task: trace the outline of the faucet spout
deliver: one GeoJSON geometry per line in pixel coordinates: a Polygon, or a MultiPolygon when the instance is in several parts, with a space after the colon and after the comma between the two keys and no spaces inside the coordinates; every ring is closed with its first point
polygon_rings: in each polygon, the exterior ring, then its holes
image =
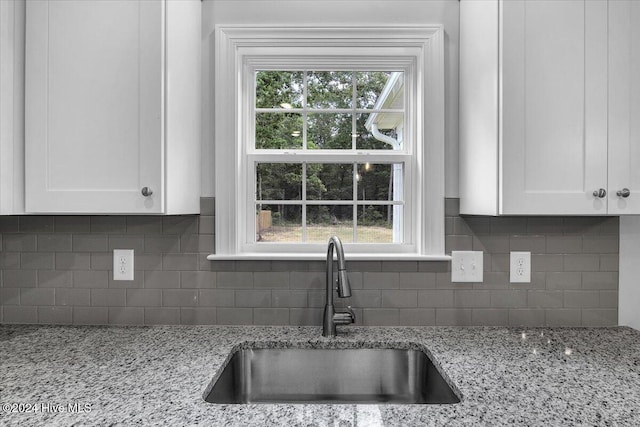
{"type": "Polygon", "coordinates": [[[333,236],[329,239],[327,252],[326,271],[326,302],[324,311],[323,328],[323,336],[336,336],[336,324],[349,324],[355,322],[355,314],[349,306],[348,312],[336,312],[333,303],[333,259],[334,249],[336,254],[338,267],[337,284],[336,289],[340,298],[346,298],[351,296],[351,288],[346,269],[346,265],[342,243],[338,236],[333,236]]]}

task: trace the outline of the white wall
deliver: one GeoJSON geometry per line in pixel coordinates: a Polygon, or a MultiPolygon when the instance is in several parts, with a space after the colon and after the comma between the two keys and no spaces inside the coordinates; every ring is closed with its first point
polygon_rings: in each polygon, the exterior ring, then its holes
{"type": "Polygon", "coordinates": [[[620,259],[619,284],[619,325],[629,326],[640,330],[640,276],[637,269],[640,258],[640,216],[624,216],[620,218],[620,250],[619,255],[620,259]]]}
{"type": "Polygon", "coordinates": [[[445,32],[445,91],[446,111],[445,136],[446,140],[445,157],[446,178],[445,197],[458,197],[458,60],[459,0],[251,0],[205,0],[202,9],[203,50],[202,54],[203,70],[203,143],[202,192],[203,196],[214,196],[213,145],[214,126],[213,119],[213,58],[211,34],[216,24],[301,25],[358,25],[443,24],[445,32]]]}

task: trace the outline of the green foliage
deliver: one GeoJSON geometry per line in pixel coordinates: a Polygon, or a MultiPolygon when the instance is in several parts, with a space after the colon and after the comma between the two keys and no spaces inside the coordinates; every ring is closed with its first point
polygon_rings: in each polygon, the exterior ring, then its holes
{"type": "MultiPolygon", "coordinates": [[[[364,207],[364,213],[359,213],[358,223],[365,226],[384,225],[386,224],[386,206],[379,206],[369,205],[364,207]]],[[[363,210],[362,207],[359,212],[363,210]]]]}
{"type": "Polygon", "coordinates": [[[315,108],[334,109],[339,108],[343,109],[352,107],[353,88],[352,82],[353,76],[353,72],[337,71],[328,71],[324,72],[310,72],[307,74],[308,96],[308,104],[310,108],[315,108]]]}
{"type": "MultiPolygon", "coordinates": [[[[356,108],[372,109],[389,76],[390,72],[307,71],[307,102],[310,109],[353,108],[353,83],[355,79],[357,89],[356,108]]],[[[307,116],[307,150],[332,149],[351,149],[354,123],[356,131],[356,145],[358,149],[391,149],[388,145],[373,138],[364,128],[369,114],[357,114],[354,119],[353,113],[309,112],[307,116]]],[[[258,71],[256,75],[256,108],[302,108],[305,101],[303,95],[304,72],[299,71],[258,71]]],[[[258,112],[256,116],[255,140],[257,149],[301,149],[303,145],[303,115],[298,112],[258,112]]],[[[307,198],[311,200],[351,200],[353,195],[353,164],[306,164],[306,180],[307,198]]],[[[302,164],[257,164],[258,184],[256,190],[257,200],[302,200],[302,164]]],[[[362,178],[358,183],[357,193],[359,198],[365,193],[368,200],[390,200],[389,188],[392,165],[378,165],[366,171],[363,164],[359,164],[357,172],[362,178]]],[[[307,210],[307,223],[326,223],[353,221],[352,206],[309,206],[307,210]]],[[[387,206],[367,206],[365,216],[357,219],[373,224],[384,223],[387,219],[387,206]]],[[[300,223],[300,209],[286,209],[282,206],[274,210],[274,218],[300,223]]]]}
{"type": "Polygon", "coordinates": [[[288,104],[295,108],[302,108],[303,80],[303,72],[297,71],[260,71],[256,73],[256,108],[280,108],[282,104],[288,104]]]}

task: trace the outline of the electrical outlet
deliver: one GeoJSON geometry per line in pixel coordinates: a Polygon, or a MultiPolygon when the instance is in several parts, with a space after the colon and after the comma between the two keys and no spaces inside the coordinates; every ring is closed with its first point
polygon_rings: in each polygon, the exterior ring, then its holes
{"type": "Polygon", "coordinates": [[[452,267],[451,282],[483,282],[483,251],[452,251],[452,267]]]}
{"type": "Polygon", "coordinates": [[[122,249],[114,249],[113,254],[113,280],[134,280],[134,250],[122,249]]]}
{"type": "Polygon", "coordinates": [[[531,283],[531,252],[510,252],[510,283],[531,283]]]}

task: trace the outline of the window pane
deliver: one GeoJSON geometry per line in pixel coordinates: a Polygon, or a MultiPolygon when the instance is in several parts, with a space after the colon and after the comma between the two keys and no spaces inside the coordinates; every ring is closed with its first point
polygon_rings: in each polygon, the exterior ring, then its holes
{"type": "Polygon", "coordinates": [[[308,200],[353,200],[353,164],[307,164],[307,179],[306,188],[308,200]]]}
{"type": "Polygon", "coordinates": [[[256,201],[265,200],[301,200],[302,188],[302,164],[278,163],[258,163],[256,166],[256,201]]]}
{"type": "Polygon", "coordinates": [[[357,107],[365,109],[404,109],[404,81],[402,72],[374,71],[356,72],[357,90],[357,107]],[[380,97],[384,92],[384,98],[380,97]]]}
{"type": "Polygon", "coordinates": [[[302,130],[303,128],[303,120],[301,114],[293,113],[256,113],[255,145],[257,149],[291,149],[302,148],[303,142],[302,130]]]}
{"type": "Polygon", "coordinates": [[[307,234],[306,241],[313,243],[326,243],[331,236],[336,235],[344,242],[353,242],[353,205],[309,205],[307,208],[307,234]]]}
{"type": "Polygon", "coordinates": [[[357,241],[360,243],[401,243],[400,219],[402,218],[402,206],[398,205],[365,205],[358,206],[357,241]],[[394,220],[398,222],[395,226],[397,231],[395,231],[396,237],[394,242],[394,220]]]}
{"type": "Polygon", "coordinates": [[[307,130],[308,140],[307,145],[309,149],[351,149],[352,145],[352,114],[313,113],[308,115],[308,126],[307,130]]]}
{"type": "Polygon", "coordinates": [[[402,201],[403,164],[378,164],[366,163],[357,165],[357,192],[358,200],[371,200],[380,201],[391,200],[402,201]],[[394,187],[396,197],[394,200],[394,187]]]}
{"type": "Polygon", "coordinates": [[[402,149],[402,134],[404,115],[403,113],[374,113],[372,114],[360,114],[357,116],[356,129],[356,148],[366,150],[385,150],[402,149]],[[385,135],[384,136],[374,135],[374,128],[377,128],[379,134],[385,135]]]}
{"type": "Polygon", "coordinates": [[[353,96],[352,81],[352,72],[336,71],[328,71],[324,72],[310,72],[307,74],[308,96],[308,104],[309,108],[322,108],[326,109],[347,108],[351,108],[353,96]]]}
{"type": "Polygon", "coordinates": [[[298,205],[262,205],[258,204],[256,210],[256,240],[258,243],[267,242],[279,242],[294,243],[302,241],[302,206],[298,205]]]}
{"type": "Polygon", "coordinates": [[[256,108],[301,108],[303,97],[303,72],[278,71],[258,71],[256,74],[256,108]]]}

